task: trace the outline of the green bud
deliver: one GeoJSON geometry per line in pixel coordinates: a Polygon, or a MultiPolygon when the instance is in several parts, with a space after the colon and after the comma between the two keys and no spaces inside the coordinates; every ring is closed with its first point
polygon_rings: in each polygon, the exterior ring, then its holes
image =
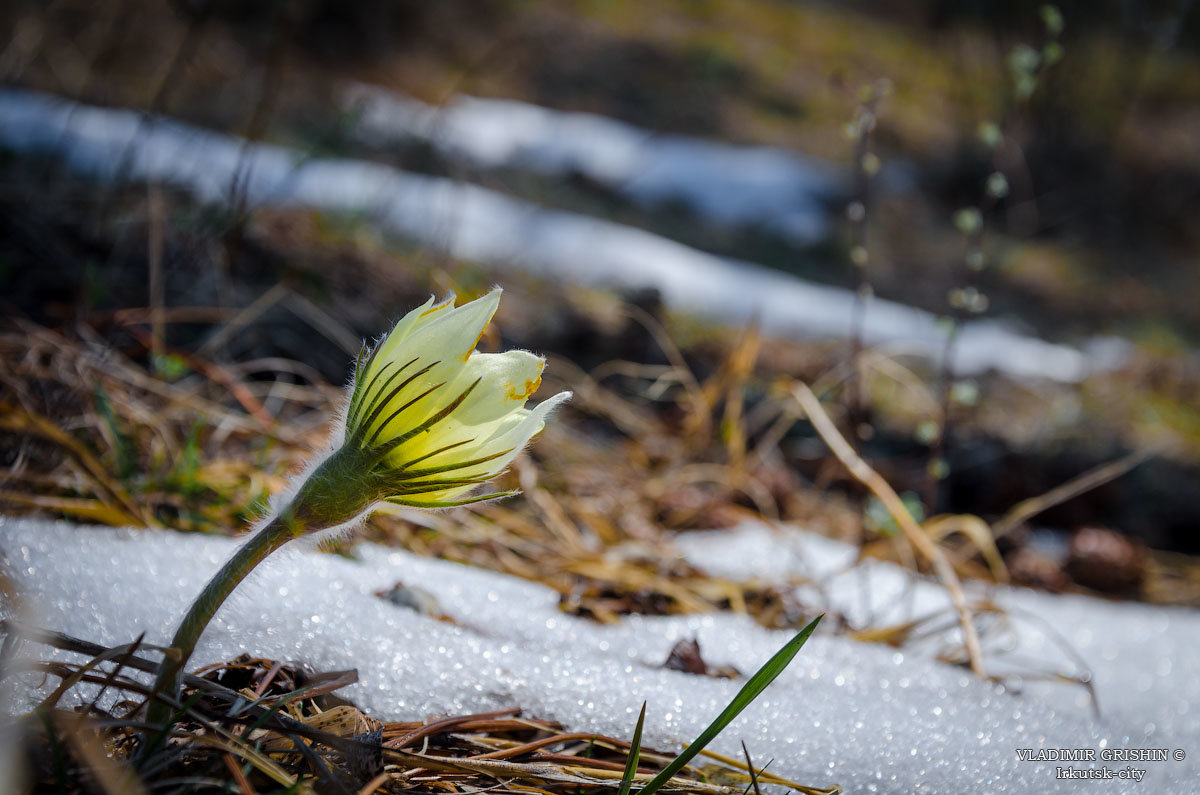
{"type": "Polygon", "coordinates": [[[927,419],[918,424],[914,432],[914,438],[920,443],[928,446],[936,442],[940,434],[940,426],[935,420],[927,419]]]}
{"type": "Polygon", "coordinates": [[[1003,140],[1003,134],[999,126],[992,122],[982,122],[977,129],[977,135],[987,148],[996,149],[1003,140]]]}
{"type": "Polygon", "coordinates": [[[1003,173],[999,172],[994,172],[988,176],[986,183],[986,191],[989,196],[995,198],[1003,198],[1007,196],[1009,192],[1009,185],[1007,179],[1003,173]]]}
{"type": "Polygon", "coordinates": [[[979,231],[982,227],[982,216],[979,210],[974,207],[969,207],[965,208],[961,208],[954,213],[953,222],[960,232],[965,235],[970,235],[979,231]]]}
{"type": "Polygon", "coordinates": [[[1053,37],[1058,37],[1063,31],[1065,24],[1063,16],[1057,6],[1047,4],[1042,6],[1039,10],[1043,23],[1048,34],[1053,37]]]}
{"type": "Polygon", "coordinates": [[[972,380],[961,380],[954,383],[951,388],[951,398],[955,403],[966,406],[973,406],[977,404],[979,399],[979,388],[977,383],[972,380]]]}

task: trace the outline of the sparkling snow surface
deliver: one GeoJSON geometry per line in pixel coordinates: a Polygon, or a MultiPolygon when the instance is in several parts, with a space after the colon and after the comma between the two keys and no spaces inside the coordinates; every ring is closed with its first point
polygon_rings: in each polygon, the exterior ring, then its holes
{"type": "MultiPolygon", "coordinates": [[[[522,269],[578,283],[658,288],[670,307],[740,325],[756,318],[764,332],[779,336],[844,337],[850,333],[856,298],[850,290],[813,284],[764,267],[720,258],[646,231],[577,214],[547,209],[474,185],[412,174],[364,160],[309,158],[304,152],[270,144],[259,144],[130,111],[96,108],[22,90],[0,89],[0,146],[20,152],[51,152],[77,170],[102,179],[151,179],[172,183],[205,201],[228,202],[236,184],[247,206],[297,205],[365,215],[384,227],[456,257],[522,269]]],[[[1038,377],[1071,382],[1121,362],[1127,346],[1112,339],[1083,351],[1026,336],[995,320],[977,320],[962,327],[953,359],[959,374],[973,374],[995,369],[1020,378],[1038,377]]],[[[877,298],[870,303],[863,327],[864,342],[927,357],[941,356],[945,337],[933,314],[877,298]]]]}
{"type": "MultiPolygon", "coordinates": [[[[1000,602],[1038,611],[1066,634],[1093,667],[1105,715],[1097,722],[1066,685],[1016,696],[916,651],[904,652],[817,633],[783,674],[713,746],[736,754],[743,739],[758,762],[773,759],[772,770],[812,785],[839,783],[849,792],[1192,792],[1196,779],[1200,713],[1196,613],[1004,591],[994,594],[1000,602]],[[1184,749],[1187,760],[1132,764],[1149,771],[1142,783],[1056,780],[1054,762],[1019,762],[1014,749],[1116,747],[1184,749]]],[[[519,705],[533,715],[561,720],[572,729],[629,735],[642,700],[648,700],[646,742],[664,748],[693,738],[742,684],[659,669],[676,640],[697,636],[707,661],[753,671],[789,638],[734,615],[628,619],[604,628],[558,612],[553,591],[515,578],[363,544],[355,562],[298,548],[277,554],[238,591],[210,627],[193,661],[197,665],[247,652],[310,663],[320,669],[358,668],[361,680],[345,694],[378,716],[402,719],[519,705]],[[455,625],[437,621],[372,595],[399,582],[430,592],[455,625]]],[[[42,613],[35,619],[44,626],[108,644],[127,642],[145,630],[148,642],[163,642],[192,595],[236,546],[230,540],[153,531],[117,531],[0,517],[0,557],[42,613]]],[[[783,538],[751,527],[736,533],[691,534],[679,543],[687,558],[726,574],[784,580],[800,573],[823,577],[832,604],[852,615],[863,583],[837,583],[847,550],[830,542],[794,531],[783,538]]],[[[900,583],[884,566],[868,572],[877,596],[900,583]]],[[[939,608],[941,602],[917,584],[918,607],[939,608]]],[[[1115,772],[1131,765],[1109,762],[1115,772]]]]}

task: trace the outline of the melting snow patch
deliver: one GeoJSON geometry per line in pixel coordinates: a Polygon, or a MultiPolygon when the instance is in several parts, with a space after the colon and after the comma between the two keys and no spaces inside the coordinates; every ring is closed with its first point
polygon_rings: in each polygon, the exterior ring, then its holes
{"type": "MultiPolygon", "coordinates": [[[[688,675],[659,667],[676,641],[696,635],[709,661],[752,672],[787,640],[789,633],[762,629],[744,617],[727,614],[665,618],[631,617],[614,626],[600,626],[558,612],[556,593],[542,586],[498,574],[364,544],[354,561],[297,548],[277,554],[236,593],[206,633],[193,661],[195,666],[248,652],[329,669],[358,668],[361,680],[345,694],[382,718],[407,719],[516,705],[579,730],[629,735],[642,700],[648,700],[646,741],[663,749],[691,740],[731,698],[741,683],[688,675]],[[400,581],[433,594],[453,626],[373,596],[400,581]]],[[[1102,721],[1036,697],[1017,697],[958,669],[889,648],[818,633],[777,681],[715,742],[715,749],[736,755],[743,739],[756,759],[774,759],[772,770],[809,784],[841,783],[848,792],[1133,792],[1139,787],[1119,780],[1078,782],[1056,778],[1055,763],[1018,761],[1018,748],[1185,748],[1188,760],[1138,764],[1153,792],[1190,792],[1197,775],[1197,662],[1181,648],[1196,638],[1195,614],[1027,594],[1020,598],[1071,633],[1096,629],[1095,649],[1098,681],[1110,672],[1119,677],[1110,686],[1140,692],[1102,721]]],[[[155,531],[120,531],[0,517],[0,555],[45,626],[106,644],[126,643],[144,631],[148,642],[162,642],[192,596],[236,546],[232,540],[155,531]]],[[[805,559],[833,578],[848,560],[843,549],[798,533],[795,545],[751,529],[744,533],[684,539],[687,556],[713,564],[745,565],[784,544],[788,563],[767,571],[771,576],[790,576],[805,559]]],[[[26,704],[37,681],[21,681],[26,704]]]]}
{"type": "MultiPolygon", "coordinates": [[[[247,206],[296,205],[363,214],[383,226],[426,245],[445,248],[451,256],[522,269],[587,284],[657,288],[672,308],[740,325],[756,319],[766,333],[789,336],[844,337],[850,333],[856,298],[850,290],[812,284],[750,263],[727,260],[638,229],[577,214],[551,210],[473,185],[406,173],[378,163],[347,159],[311,159],[299,150],[245,140],[130,111],[96,108],[22,90],[0,90],[0,145],[19,152],[46,152],[61,158],[73,168],[103,180],[161,180],[210,202],[228,202],[236,185],[247,206]]],[[[961,327],[954,364],[961,375],[995,369],[1015,377],[1078,381],[1094,368],[1113,366],[1122,357],[1109,346],[1092,358],[1071,347],[1049,343],[1015,332],[997,321],[975,321],[961,327]]],[[[929,357],[940,357],[946,339],[933,314],[878,298],[868,305],[862,340],[929,357]]]]}
{"type": "MultiPolygon", "coordinates": [[[[989,673],[1003,677],[1011,689],[1065,713],[1084,714],[1093,708],[1092,699],[1084,687],[1041,681],[1048,675],[1086,676],[1094,688],[1104,723],[1150,745],[1170,739],[1200,739],[1200,661],[1193,651],[1200,634],[1200,612],[1189,609],[1109,602],[1077,595],[1050,595],[1023,588],[993,587],[967,582],[967,589],[1005,612],[982,616],[989,673]]],[[[869,560],[855,564],[856,549],[818,535],[781,527],[778,531],[754,522],[732,532],[683,534],[675,541],[684,559],[708,573],[741,582],[755,577],[792,588],[805,604],[815,604],[844,617],[854,627],[887,627],[940,614],[945,631],[933,633],[927,646],[934,649],[957,643],[958,634],[948,595],[941,587],[891,563],[869,560]]]]}
{"type": "Polygon", "coordinates": [[[560,111],[512,100],[458,96],[442,108],[372,86],[357,85],[346,91],[345,104],[358,116],[352,130],[365,142],[381,147],[412,139],[430,144],[449,157],[485,167],[513,167],[556,176],[581,174],[645,207],[678,200],[711,221],[726,224],[759,224],[799,244],[818,242],[829,233],[824,202],[839,190],[832,165],[782,148],[741,146],[677,135],[662,135],[596,114],[560,111]]]}

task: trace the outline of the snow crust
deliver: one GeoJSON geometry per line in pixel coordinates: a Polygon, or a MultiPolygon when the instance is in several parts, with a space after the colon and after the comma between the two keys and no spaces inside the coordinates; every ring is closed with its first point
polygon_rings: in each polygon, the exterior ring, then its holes
{"type": "MultiPolygon", "coordinates": [[[[980,601],[991,601],[1009,614],[987,618],[981,623],[989,673],[1003,677],[1008,690],[1066,712],[1099,708],[1105,724],[1122,727],[1130,736],[1150,740],[1167,736],[1200,738],[1200,659],[1195,652],[1200,635],[1200,612],[1191,609],[1108,602],[1077,595],[1051,595],[1024,588],[994,587],[988,590],[966,582],[969,593],[980,601]],[[1040,680],[1039,674],[1086,678],[1095,688],[1095,701],[1085,688],[1040,680]]],[[[857,563],[854,548],[811,533],[776,531],[762,524],[746,524],[733,533],[687,533],[675,541],[684,559],[711,574],[741,582],[757,577],[781,584],[792,584],[796,595],[806,604],[815,604],[844,617],[854,627],[885,627],[934,616],[933,626],[943,626],[924,645],[929,654],[958,643],[959,634],[948,596],[943,588],[891,563],[867,560],[857,563]]]]}
{"type": "MultiPolygon", "coordinates": [[[[1191,792],[1196,781],[1200,710],[1196,613],[1004,590],[994,596],[1047,616],[1090,658],[1105,713],[1098,721],[1067,686],[1015,694],[927,656],[817,633],[786,671],[715,743],[715,749],[736,754],[743,739],[756,760],[774,759],[771,769],[810,785],[840,783],[849,792],[911,793],[1018,792],[1191,792]],[[1054,762],[1019,762],[1016,748],[1182,748],[1187,760],[1133,764],[1149,771],[1142,782],[1056,780],[1054,762]]],[[[310,663],[320,669],[358,668],[361,680],[345,694],[380,717],[399,719],[519,705],[531,714],[561,720],[572,729],[629,735],[642,700],[648,700],[646,741],[664,749],[691,740],[730,699],[742,683],[688,675],[659,668],[676,640],[696,636],[708,661],[752,672],[788,639],[789,633],[762,629],[745,617],[728,614],[667,618],[631,617],[614,626],[599,626],[558,612],[556,594],[542,585],[363,543],[354,561],[296,548],[278,553],[234,595],[205,635],[193,661],[196,666],[247,652],[310,663]],[[441,622],[373,595],[399,582],[429,592],[454,623],[441,622]]],[[[48,627],[107,644],[126,642],[145,630],[148,642],[163,642],[193,595],[237,545],[228,539],[150,531],[100,529],[0,517],[0,556],[48,627]]],[[[729,575],[787,580],[802,571],[821,580],[834,606],[853,615],[861,585],[838,584],[848,549],[794,530],[783,538],[756,526],[738,532],[692,535],[679,540],[685,557],[729,575]]],[[[883,595],[896,572],[868,568],[881,605],[901,600],[883,595]]],[[[918,606],[936,608],[939,600],[918,582],[918,606]]],[[[22,679],[16,705],[26,704],[37,679],[22,679]]],[[[1129,764],[1096,762],[1118,770],[1129,764]]]]}
{"type": "MultiPolygon", "coordinates": [[[[248,141],[137,112],[92,107],[28,91],[0,89],[0,145],[15,151],[52,153],[71,168],[103,180],[159,180],[176,186],[207,202],[226,203],[239,195],[247,206],[294,205],[358,214],[417,242],[445,249],[449,255],[502,267],[514,267],[578,283],[657,288],[670,307],[738,325],[756,319],[766,333],[779,336],[848,337],[856,299],[850,290],[813,284],[751,263],[723,259],[642,230],[573,213],[551,210],[473,185],[409,173],[365,160],[311,158],[300,150],[248,141]]],[[[1119,343],[1096,346],[1089,352],[1028,337],[995,320],[977,320],[961,328],[954,364],[958,374],[975,374],[994,369],[1016,377],[1077,381],[1092,371],[1118,365],[1126,348],[1119,343]]],[[[938,357],[944,346],[944,333],[932,314],[889,301],[871,299],[863,328],[864,342],[922,356],[938,357]]]]}

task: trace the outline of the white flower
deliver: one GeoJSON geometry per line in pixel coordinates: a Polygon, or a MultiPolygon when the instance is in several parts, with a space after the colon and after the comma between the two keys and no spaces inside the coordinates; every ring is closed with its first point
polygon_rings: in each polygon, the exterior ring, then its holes
{"type": "Polygon", "coordinates": [[[387,336],[358,357],[340,445],[306,480],[295,500],[296,515],[312,526],[330,527],[352,519],[380,501],[425,508],[442,508],[506,496],[512,492],[471,495],[477,486],[501,473],[530,438],[541,430],[549,413],[571,395],[563,391],[528,410],[523,404],[539,387],[544,359],[520,349],[492,354],[473,350],[498,307],[501,291],[497,289],[476,300],[454,308],[453,296],[435,305],[433,298],[404,316],[387,336]]]}
{"type": "MultiPolygon", "coordinates": [[[[479,299],[454,309],[452,297],[434,306],[433,299],[406,315],[372,350],[359,353],[338,447],[306,474],[294,496],[252,536],[209,582],[178,626],[171,646],[180,653],[161,666],[154,690],[178,694],[179,677],[202,632],[226,598],[257,564],[290,540],[309,533],[347,529],[383,501],[425,508],[441,508],[505,496],[514,492],[471,495],[476,486],[499,474],[533,435],[541,430],[549,413],[571,395],[562,392],[529,410],[524,401],[537,389],[544,360],[526,351],[482,354],[473,350],[499,304],[499,288],[479,299]]],[[[151,700],[146,719],[155,726],[167,726],[171,714],[162,702],[151,700]]]]}

